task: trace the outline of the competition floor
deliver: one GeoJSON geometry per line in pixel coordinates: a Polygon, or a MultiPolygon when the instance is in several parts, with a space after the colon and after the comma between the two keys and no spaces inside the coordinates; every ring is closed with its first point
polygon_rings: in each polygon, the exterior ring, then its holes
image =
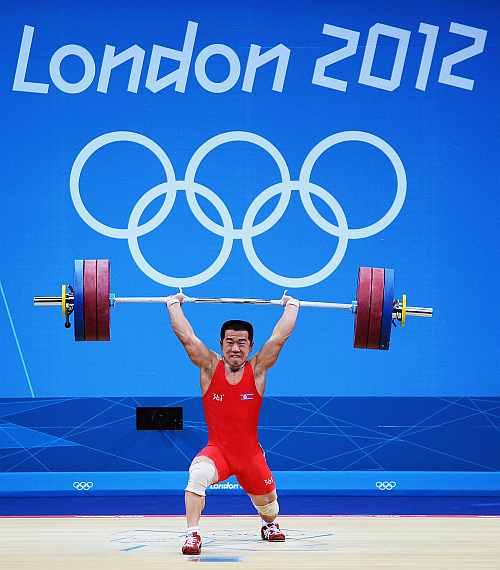
{"type": "Polygon", "coordinates": [[[107,570],[126,570],[130,569],[167,570],[192,567],[192,563],[208,563],[212,567],[265,569],[280,568],[337,569],[381,568],[388,569],[479,570],[500,568],[500,517],[344,516],[280,516],[281,527],[287,532],[287,542],[272,544],[260,540],[257,516],[207,516],[202,519],[201,530],[204,542],[201,556],[183,556],[180,551],[185,525],[183,516],[169,516],[32,517],[6,517],[0,519],[0,568],[35,570],[63,569],[68,570],[100,569],[107,570]]]}
{"type": "Polygon", "coordinates": [[[337,569],[382,568],[386,569],[473,570],[500,570],[500,497],[282,497],[280,502],[285,511],[294,515],[280,514],[279,521],[288,536],[285,543],[270,544],[259,539],[259,518],[252,512],[247,497],[210,496],[200,527],[204,543],[201,556],[183,556],[180,551],[185,529],[182,497],[68,497],[48,498],[0,497],[0,568],[32,570],[120,570],[135,569],[146,570],[188,568],[194,563],[208,563],[211,567],[264,569],[283,568],[337,569]]]}

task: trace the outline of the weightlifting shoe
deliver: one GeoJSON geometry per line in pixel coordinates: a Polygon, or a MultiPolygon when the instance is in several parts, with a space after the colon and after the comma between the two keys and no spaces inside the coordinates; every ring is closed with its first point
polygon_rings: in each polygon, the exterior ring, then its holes
{"type": "Polygon", "coordinates": [[[285,541],[285,534],[280,529],[278,523],[272,522],[273,523],[268,523],[261,528],[261,535],[262,539],[271,542],[281,542],[285,541]]]}
{"type": "Polygon", "coordinates": [[[187,555],[197,555],[201,553],[201,548],[202,542],[201,537],[198,533],[194,532],[186,536],[185,542],[182,548],[182,554],[187,555]]]}

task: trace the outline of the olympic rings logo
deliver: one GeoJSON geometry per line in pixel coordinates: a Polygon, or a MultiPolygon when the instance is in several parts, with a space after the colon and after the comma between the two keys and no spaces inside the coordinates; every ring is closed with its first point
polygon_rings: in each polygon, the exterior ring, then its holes
{"type": "Polygon", "coordinates": [[[390,491],[394,489],[397,485],[398,484],[394,481],[377,481],[376,483],[376,487],[378,490],[385,491],[390,491]]]}
{"type": "Polygon", "coordinates": [[[405,201],[407,182],[404,166],[397,152],[383,139],[364,131],[345,131],[328,136],[314,146],[305,159],[300,171],[298,180],[292,180],[286,161],[277,148],[265,138],[254,133],[243,131],[231,131],[214,136],[201,145],[191,157],[183,180],[177,180],[172,163],[162,148],[150,138],[138,133],[126,131],[114,131],[96,137],[81,150],[73,164],[70,176],[70,192],[76,211],[85,223],[100,234],[117,239],[126,239],[133,259],[142,272],[158,283],[173,287],[187,287],[201,284],[215,276],[222,268],[230,256],[234,240],[241,240],[244,251],[250,264],[263,278],[277,285],[288,287],[305,287],[321,282],[336,270],[345,255],[349,239],[361,239],[375,235],[390,225],[398,215],[405,201]],[[386,213],[376,222],[362,228],[349,228],[345,214],[339,203],[326,189],[310,181],[313,167],[322,154],[333,146],[349,141],[362,142],[373,146],[386,155],[395,170],[397,181],[397,186],[395,198],[386,213]],[[146,191],[133,208],[129,218],[127,228],[117,228],[106,225],[96,219],[86,208],[80,194],[80,177],[87,160],[100,148],[115,142],[132,142],[147,148],[158,158],[164,170],[166,181],[146,191]],[[222,199],[213,191],[195,180],[197,171],[203,159],[218,146],[231,142],[245,142],[253,144],[268,152],[278,166],[282,181],[269,187],[255,197],[245,214],[241,228],[235,228],[229,211],[222,199]],[[288,206],[293,191],[298,191],[305,210],[316,225],[328,234],[338,237],[338,244],[329,261],[317,272],[301,277],[288,277],[275,273],[260,260],[255,251],[252,240],[270,229],[280,220],[288,206]],[[187,277],[177,277],[161,273],[146,261],[140,249],[138,238],[150,233],[166,220],[173,207],[178,191],[184,191],[193,214],[199,223],[209,231],[223,238],[221,250],[214,262],[200,273],[187,277]],[[318,212],[311,198],[311,194],[322,199],[332,211],[337,221],[337,225],[331,223],[318,212]],[[204,213],[197,200],[197,195],[204,197],[213,205],[220,215],[222,225],[215,222],[204,213]],[[144,224],[140,224],[141,216],[149,205],[159,196],[166,196],[158,212],[144,224]],[[278,194],[280,199],[271,214],[264,220],[254,225],[255,220],[261,208],[271,199],[278,194]]]}
{"type": "Polygon", "coordinates": [[[77,481],[73,482],[73,488],[78,491],[88,491],[92,489],[94,485],[95,484],[91,481],[85,482],[84,482],[77,481]]]}

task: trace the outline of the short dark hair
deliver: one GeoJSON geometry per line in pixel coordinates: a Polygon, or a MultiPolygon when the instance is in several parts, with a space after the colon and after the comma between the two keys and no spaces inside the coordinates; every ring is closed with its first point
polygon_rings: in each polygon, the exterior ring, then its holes
{"type": "Polygon", "coordinates": [[[250,343],[254,342],[253,341],[253,327],[251,323],[246,321],[240,320],[230,320],[223,323],[220,333],[221,342],[224,338],[226,330],[247,331],[248,333],[250,343]]]}

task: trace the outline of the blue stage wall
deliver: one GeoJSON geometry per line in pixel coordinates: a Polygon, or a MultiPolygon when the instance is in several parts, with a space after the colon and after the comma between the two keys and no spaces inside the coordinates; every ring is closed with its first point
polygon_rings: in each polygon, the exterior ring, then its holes
{"type": "MultiPolygon", "coordinates": [[[[325,431],[329,454],[323,455],[324,440],[314,435],[306,441],[312,457],[301,457],[293,445],[287,461],[274,455],[270,467],[281,472],[391,471],[428,473],[458,471],[497,472],[499,371],[499,330],[495,312],[500,204],[496,194],[499,118],[499,6],[487,1],[402,3],[393,1],[285,2],[95,2],[32,1],[2,5],[0,96],[3,130],[2,194],[0,256],[0,409],[26,412],[13,423],[3,411],[0,428],[2,473],[12,474],[73,471],[75,444],[63,431],[80,424],[59,417],[62,402],[85,421],[92,419],[89,401],[99,409],[99,422],[110,427],[99,439],[103,447],[85,461],[85,471],[129,471],[130,465],[107,465],[104,454],[120,455],[121,425],[114,415],[122,400],[131,415],[135,400],[200,402],[198,376],[172,332],[163,306],[117,306],[112,313],[112,343],[75,343],[58,310],[31,306],[34,295],[59,295],[61,282],[72,282],[74,258],[110,258],[113,291],[122,296],[168,295],[181,286],[188,295],[279,298],[285,290],[301,299],[352,302],[355,292],[357,270],[360,265],[395,268],[397,296],[407,292],[409,305],[435,307],[433,319],[409,319],[405,330],[395,329],[389,352],[353,350],[353,325],[350,313],[302,309],[295,331],[270,375],[266,394],[280,431],[295,425],[294,406],[280,407],[280,401],[309,402],[363,402],[350,407],[352,424],[360,425],[391,401],[382,424],[397,430],[414,429],[449,402],[452,410],[468,410],[482,425],[465,423],[458,436],[447,423],[437,423],[420,444],[441,450],[438,456],[390,440],[391,458],[366,453],[352,438],[325,431]],[[346,452],[346,463],[317,461],[346,452]],[[66,443],[51,449],[54,434],[66,443]],[[17,467],[12,445],[22,461],[17,467]]],[[[267,339],[281,311],[274,307],[187,306],[185,311],[199,337],[216,350],[220,323],[228,318],[245,318],[255,323],[257,349],[267,339]]],[[[154,458],[162,447],[184,449],[184,454],[166,453],[157,467],[145,460],[145,471],[185,471],[204,434],[189,427],[172,440],[127,431],[127,444],[154,458]]],[[[6,492],[17,488],[9,474],[0,484],[6,492]]],[[[305,477],[305,487],[314,490],[314,479],[305,477]]]]}

